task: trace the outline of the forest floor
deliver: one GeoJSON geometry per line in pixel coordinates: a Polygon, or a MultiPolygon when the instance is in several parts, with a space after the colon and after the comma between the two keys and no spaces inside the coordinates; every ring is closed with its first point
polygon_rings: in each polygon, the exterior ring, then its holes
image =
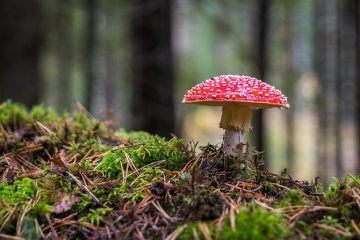
{"type": "Polygon", "coordinates": [[[195,145],[186,143],[175,137],[169,140],[143,132],[127,132],[110,128],[108,122],[101,122],[92,118],[81,106],[75,113],[58,115],[51,109],[38,106],[29,111],[19,104],[8,102],[0,104],[0,239],[207,239],[360,239],[360,178],[349,174],[341,180],[335,180],[326,190],[316,180],[309,182],[293,180],[285,171],[279,175],[262,170],[262,154],[249,147],[248,152],[237,159],[224,159],[220,146],[209,145],[201,147],[201,153],[195,153],[195,145]]]}

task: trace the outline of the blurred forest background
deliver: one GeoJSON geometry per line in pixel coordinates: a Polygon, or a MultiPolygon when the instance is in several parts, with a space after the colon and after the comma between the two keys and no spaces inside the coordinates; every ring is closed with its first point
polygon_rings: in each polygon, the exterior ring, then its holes
{"type": "Polygon", "coordinates": [[[254,76],[275,86],[287,96],[292,107],[288,110],[272,109],[257,113],[251,138],[252,143],[260,150],[264,150],[268,169],[279,172],[286,167],[295,178],[310,179],[318,176],[325,183],[333,176],[341,177],[345,172],[360,173],[359,153],[360,123],[360,0],[171,0],[17,0],[2,0],[0,6],[0,101],[11,99],[29,106],[42,103],[60,110],[72,110],[75,106],[74,101],[80,101],[96,118],[113,120],[115,127],[147,131],[168,137],[172,133],[203,145],[209,143],[221,144],[223,131],[218,127],[221,108],[187,105],[181,104],[183,93],[201,81],[222,74],[236,74],[254,76]]]}

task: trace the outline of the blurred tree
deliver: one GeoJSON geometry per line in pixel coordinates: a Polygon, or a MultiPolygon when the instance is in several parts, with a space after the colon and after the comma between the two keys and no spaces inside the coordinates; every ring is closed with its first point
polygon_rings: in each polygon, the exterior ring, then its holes
{"type": "MultiPolygon", "coordinates": [[[[255,76],[259,79],[265,81],[266,77],[267,59],[268,24],[269,22],[269,9],[271,2],[270,0],[257,0],[257,12],[254,26],[255,26],[254,42],[256,51],[254,60],[255,76]]],[[[256,137],[256,145],[258,151],[264,151],[264,141],[265,137],[263,119],[263,110],[259,110],[255,112],[254,122],[254,126],[256,137]]],[[[267,163],[267,161],[264,162],[267,163]]]]}
{"type": "Polygon", "coordinates": [[[131,18],[132,24],[131,36],[132,78],[132,106],[133,128],[139,130],[144,130],[164,136],[169,136],[174,130],[174,88],[174,78],[171,41],[172,7],[173,1],[169,0],[135,0],[131,2],[132,14],[131,18]]]}
{"type": "Polygon", "coordinates": [[[316,8],[317,22],[315,32],[316,30],[316,53],[316,70],[319,77],[322,88],[322,94],[320,94],[318,113],[319,111],[319,140],[318,145],[320,149],[319,152],[318,175],[323,181],[327,181],[330,177],[335,175],[336,150],[334,150],[335,143],[336,109],[337,99],[336,94],[337,64],[338,47],[337,40],[337,24],[338,20],[337,4],[337,0],[320,0],[316,2],[316,8]]]}
{"type": "Polygon", "coordinates": [[[356,70],[356,84],[357,82],[356,90],[356,94],[355,94],[357,102],[356,110],[357,114],[357,139],[357,155],[358,159],[356,172],[360,175],[360,122],[360,97],[359,99],[360,93],[360,1],[355,0],[354,7],[355,27],[355,31],[356,35],[355,40],[356,48],[356,58],[355,62],[356,70]]]}
{"type": "MultiPolygon", "coordinates": [[[[294,11],[296,2],[288,1],[281,1],[284,9],[284,32],[283,36],[282,43],[284,47],[285,55],[284,68],[283,72],[285,87],[286,94],[289,103],[294,104],[295,100],[294,86],[296,81],[296,75],[295,75],[293,50],[294,36],[294,24],[292,20],[294,15],[294,11]]],[[[294,152],[295,150],[295,138],[294,133],[295,129],[294,124],[295,116],[295,112],[294,108],[287,109],[287,119],[286,117],[287,130],[286,134],[287,150],[286,158],[288,163],[288,167],[290,172],[294,170],[295,166],[294,152]]]]}
{"type": "Polygon", "coordinates": [[[345,144],[351,140],[351,136],[345,132],[353,131],[355,118],[355,106],[351,103],[356,102],[355,86],[357,83],[359,66],[355,49],[359,48],[356,35],[358,29],[359,13],[357,0],[342,1],[340,0],[325,1],[317,4],[319,18],[317,26],[317,71],[320,78],[323,90],[320,101],[320,126],[319,130],[322,137],[319,142],[319,146],[322,146],[320,156],[319,175],[326,179],[332,176],[340,177],[344,175],[345,171],[349,171],[353,170],[345,168],[354,164],[349,153],[351,151],[345,144]]]}
{"type": "MultiPolygon", "coordinates": [[[[357,57],[356,61],[357,67],[357,91],[356,96],[359,96],[360,96],[360,4],[358,0],[356,8],[357,10],[356,31],[357,35],[356,39],[357,51],[357,57]]],[[[358,97],[357,98],[357,133],[358,141],[357,145],[358,151],[357,157],[360,158],[360,98],[358,97]]],[[[360,174],[360,159],[358,160],[357,169],[357,173],[360,174]]]]}
{"type": "Polygon", "coordinates": [[[96,0],[84,0],[84,3],[87,15],[86,29],[85,38],[85,72],[86,78],[85,85],[86,83],[85,92],[85,105],[89,111],[91,110],[93,95],[92,96],[94,84],[94,74],[95,68],[94,64],[95,58],[95,29],[96,23],[95,25],[96,4],[96,0]]]}
{"type": "Polygon", "coordinates": [[[55,29],[54,34],[56,35],[55,44],[58,63],[57,66],[57,77],[56,82],[57,96],[57,100],[56,104],[58,108],[62,110],[70,108],[72,103],[72,90],[71,86],[73,73],[74,69],[75,52],[74,47],[74,35],[73,30],[74,30],[71,26],[73,23],[74,11],[70,10],[71,9],[69,3],[66,1],[56,1],[55,23],[54,24],[55,29]]]}
{"type": "Polygon", "coordinates": [[[40,55],[43,42],[43,24],[44,20],[40,2],[36,0],[20,1],[4,0],[0,2],[0,14],[1,18],[0,25],[0,100],[3,101],[9,99],[23,103],[29,107],[39,102],[41,85],[40,81],[39,66],[40,55]]]}
{"type": "MultiPolygon", "coordinates": [[[[346,128],[351,128],[354,132],[355,120],[355,108],[353,103],[356,102],[355,91],[357,76],[357,69],[358,67],[356,57],[356,51],[353,49],[358,49],[360,46],[356,44],[356,34],[357,28],[356,23],[358,20],[358,11],[357,7],[359,0],[350,0],[346,1],[338,1],[339,21],[338,39],[339,46],[338,67],[339,69],[338,74],[337,95],[338,99],[337,110],[337,138],[339,143],[337,153],[337,176],[342,176],[347,171],[355,172],[347,166],[354,164],[354,157],[347,153],[352,151],[347,149],[347,139],[352,139],[350,135],[346,137],[346,128]]],[[[353,154],[357,154],[355,150],[353,154]]]]}

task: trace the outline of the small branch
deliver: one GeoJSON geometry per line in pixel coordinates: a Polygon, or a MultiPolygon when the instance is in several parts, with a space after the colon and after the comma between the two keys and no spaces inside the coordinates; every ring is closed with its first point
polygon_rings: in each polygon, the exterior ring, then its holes
{"type": "Polygon", "coordinates": [[[90,197],[98,206],[103,207],[103,205],[99,200],[85,185],[81,183],[81,181],[77,179],[74,175],[69,172],[67,172],[67,173],[76,185],[90,197]]]}
{"type": "Polygon", "coordinates": [[[66,176],[64,174],[51,171],[53,173],[66,179],[75,184],[85,193],[95,202],[97,206],[102,207],[104,206],[99,200],[85,185],[81,183],[81,181],[77,179],[74,175],[69,172],[67,172],[67,174],[70,178],[70,179],[66,176]]]}

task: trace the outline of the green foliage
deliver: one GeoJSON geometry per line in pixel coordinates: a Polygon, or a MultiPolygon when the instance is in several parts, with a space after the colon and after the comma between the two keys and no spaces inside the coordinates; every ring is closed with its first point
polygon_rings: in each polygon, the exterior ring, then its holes
{"type": "Polygon", "coordinates": [[[336,200],[337,196],[337,192],[339,188],[340,184],[340,181],[338,179],[334,178],[334,180],[329,186],[324,194],[324,201],[329,204],[331,204],[336,200]]]}
{"type": "Polygon", "coordinates": [[[14,103],[10,101],[6,101],[0,105],[0,123],[5,126],[13,126],[13,124],[20,125],[18,124],[23,124],[25,121],[29,119],[29,116],[24,105],[16,103],[14,103]]]}
{"type": "Polygon", "coordinates": [[[81,221],[88,222],[95,225],[99,225],[105,215],[109,212],[113,210],[112,208],[99,208],[95,209],[90,209],[90,211],[87,215],[82,218],[81,217],[81,221]]]}
{"type": "MultiPolygon", "coordinates": [[[[83,193],[79,193],[80,201],[73,207],[73,211],[75,212],[79,212],[81,214],[86,213],[88,209],[94,207],[95,205],[94,203],[89,196],[83,193]]],[[[79,189],[76,190],[79,191],[79,189]]],[[[72,192],[77,192],[75,191],[74,191],[72,192]]]]}
{"type": "Polygon", "coordinates": [[[47,107],[45,107],[42,105],[38,105],[33,107],[30,113],[31,118],[35,121],[40,121],[38,122],[49,124],[49,123],[53,124],[61,121],[62,120],[58,114],[51,108],[47,107]]]}
{"type": "Polygon", "coordinates": [[[75,127],[86,129],[90,126],[93,126],[94,122],[92,119],[90,119],[88,115],[84,113],[79,111],[75,111],[72,116],[73,123],[75,127]]]}
{"type": "MultiPolygon", "coordinates": [[[[24,178],[21,180],[16,180],[13,184],[9,185],[3,184],[5,183],[0,183],[0,208],[3,208],[5,210],[12,210],[8,207],[17,207],[22,209],[28,206],[29,202],[35,198],[38,193],[40,196],[40,200],[33,206],[29,209],[29,213],[35,216],[42,216],[46,213],[50,213],[52,208],[50,204],[53,204],[52,198],[47,198],[49,194],[47,188],[46,190],[44,186],[40,187],[37,180],[33,180],[29,178],[24,178]]],[[[1,211],[0,214],[1,217],[1,211]]]]}
{"type": "Polygon", "coordinates": [[[95,119],[91,118],[88,114],[81,111],[76,111],[72,114],[71,119],[71,126],[73,130],[74,130],[76,134],[78,129],[79,130],[85,132],[90,132],[93,134],[95,134],[99,132],[104,130],[102,124],[98,121],[95,119]]]}
{"type": "Polygon", "coordinates": [[[242,208],[236,216],[235,221],[235,231],[231,230],[231,226],[229,221],[222,227],[218,235],[218,239],[242,239],[246,240],[255,239],[283,239],[288,236],[289,236],[290,232],[285,220],[282,216],[276,213],[270,212],[259,207],[255,207],[250,205],[248,208],[242,208]]]}
{"type": "Polygon", "coordinates": [[[126,200],[137,201],[142,199],[146,196],[145,187],[152,183],[157,181],[161,181],[163,177],[163,173],[160,169],[156,169],[148,167],[150,168],[145,168],[137,175],[133,175],[114,189],[113,193],[111,193],[109,197],[112,198],[114,197],[121,201],[126,200]]]}
{"type": "Polygon", "coordinates": [[[334,225],[338,224],[338,219],[333,217],[334,216],[328,215],[326,215],[319,221],[323,224],[330,225],[334,225]]]}
{"type": "Polygon", "coordinates": [[[360,188],[360,177],[355,177],[349,174],[344,177],[344,179],[340,181],[336,179],[330,184],[325,193],[323,201],[326,205],[335,207],[339,210],[331,215],[331,216],[344,222],[349,222],[350,220],[355,218],[358,222],[360,220],[359,215],[360,217],[360,209],[356,203],[357,199],[357,195],[360,188]]]}
{"type": "Polygon", "coordinates": [[[123,153],[119,151],[111,151],[104,156],[102,160],[96,167],[96,169],[103,173],[105,173],[108,177],[112,178],[116,178],[120,177],[121,171],[121,166],[125,164],[127,162],[123,153]]]}
{"type": "MultiPolygon", "coordinates": [[[[181,139],[173,138],[169,140],[143,132],[126,132],[122,130],[115,132],[81,110],[71,114],[57,115],[52,109],[37,105],[28,113],[23,105],[7,102],[0,105],[0,122],[5,128],[0,129],[0,150],[3,154],[3,161],[0,161],[0,174],[2,178],[0,185],[0,219],[1,233],[12,235],[19,233],[19,237],[30,239],[40,239],[37,224],[45,227],[48,223],[43,215],[47,213],[55,221],[71,216],[70,219],[84,224],[79,226],[73,225],[74,231],[64,231],[63,227],[56,227],[59,234],[63,234],[65,238],[77,238],[76,232],[80,236],[83,228],[88,228],[89,222],[102,228],[110,223],[117,229],[124,229],[120,226],[132,225],[144,231],[144,238],[149,239],[163,236],[183,224],[187,225],[178,239],[205,239],[204,232],[208,229],[212,239],[268,239],[297,238],[300,231],[308,239],[326,238],[330,239],[350,236],[356,232],[354,222],[359,222],[360,211],[357,202],[360,185],[360,178],[348,174],[341,182],[337,179],[328,187],[323,196],[315,193],[323,193],[322,186],[292,180],[286,171],[279,175],[257,170],[253,160],[260,153],[252,148],[245,154],[236,159],[229,159],[227,171],[224,171],[223,158],[220,147],[211,145],[201,148],[201,154],[197,156],[189,150],[181,139]],[[150,203],[155,200],[173,220],[169,226],[160,221],[152,227],[139,226],[135,218],[159,218],[163,213],[150,203]],[[283,211],[282,216],[252,203],[253,198],[265,203],[272,208],[305,205],[292,211],[283,211]],[[231,227],[227,201],[233,201],[244,205],[235,216],[235,228],[231,227]],[[224,215],[221,227],[217,228],[213,222],[199,223],[193,221],[211,221],[219,218],[224,215]],[[63,204],[69,207],[62,213],[55,213],[53,205],[63,204]],[[290,229],[286,224],[286,220],[300,214],[290,229]],[[254,187],[235,187],[240,182],[254,183],[254,187]],[[303,211],[314,205],[325,208],[307,212],[303,211]],[[79,188],[80,182],[87,187],[87,192],[79,188]],[[92,198],[92,194],[99,200],[100,204],[92,198]],[[65,197],[71,196],[68,203],[65,197]],[[112,218],[120,221],[111,222],[112,218]],[[34,124],[38,121],[44,125],[34,124]],[[68,173],[74,174],[70,179],[68,173]],[[64,161],[66,168],[61,167],[64,161]],[[73,180],[74,175],[79,182],[73,180]]],[[[49,236],[51,229],[42,227],[45,236],[49,236]]],[[[90,237],[102,237],[101,233],[90,237]]]]}
{"type": "Polygon", "coordinates": [[[29,216],[25,216],[23,224],[21,230],[21,235],[26,239],[33,239],[31,240],[41,239],[41,235],[39,231],[37,231],[37,230],[34,217],[29,216]]]}
{"type": "Polygon", "coordinates": [[[47,213],[51,213],[52,209],[52,206],[47,203],[47,200],[43,200],[45,201],[41,201],[34,206],[31,210],[30,213],[35,216],[42,216],[47,213]]]}
{"type": "Polygon", "coordinates": [[[299,189],[292,189],[284,192],[281,200],[279,201],[278,206],[279,207],[293,206],[300,205],[305,205],[309,202],[304,198],[304,196],[303,192],[299,189]]]}
{"type": "Polygon", "coordinates": [[[18,206],[22,206],[27,203],[32,199],[34,198],[37,190],[37,186],[35,181],[29,178],[24,178],[21,180],[17,180],[11,185],[7,185],[3,183],[0,183],[0,205],[5,204],[9,204],[13,206],[17,205],[18,206]]]}
{"type": "MultiPolygon", "coordinates": [[[[235,217],[235,229],[233,230],[230,223],[229,216],[220,229],[216,229],[214,225],[210,225],[209,228],[210,232],[214,239],[225,240],[235,239],[244,240],[271,239],[284,239],[292,234],[288,227],[284,218],[279,214],[270,212],[259,207],[255,207],[252,203],[247,208],[243,207],[235,217]]],[[[182,240],[189,239],[194,239],[194,233],[201,235],[201,232],[196,224],[189,224],[187,228],[182,232],[178,239],[182,240]]]]}
{"type": "Polygon", "coordinates": [[[334,180],[328,187],[324,194],[324,200],[327,204],[331,205],[336,204],[337,199],[338,199],[341,194],[340,191],[346,191],[350,189],[351,188],[356,188],[360,189],[360,177],[354,177],[350,175],[346,175],[342,181],[336,178],[334,178],[334,180]]]}
{"type": "Polygon", "coordinates": [[[150,134],[144,131],[136,131],[126,132],[125,129],[119,129],[119,132],[118,130],[117,134],[126,141],[136,143],[152,140],[153,135],[150,134]]]}
{"type": "Polygon", "coordinates": [[[198,234],[202,232],[199,229],[197,224],[192,222],[189,222],[186,227],[176,239],[179,240],[185,240],[198,239],[202,239],[200,240],[206,239],[202,236],[198,236],[200,235],[198,234]]]}
{"type": "Polygon", "coordinates": [[[107,175],[112,178],[119,178],[121,171],[121,165],[127,165],[126,153],[130,158],[132,162],[139,168],[158,161],[165,160],[161,165],[163,167],[172,170],[180,170],[184,165],[187,153],[186,147],[182,140],[177,138],[173,138],[168,141],[161,137],[142,132],[134,132],[126,135],[126,139],[134,142],[135,145],[121,150],[117,150],[107,153],[96,168],[107,175]]]}
{"type": "Polygon", "coordinates": [[[110,149],[110,147],[99,143],[97,139],[93,137],[89,137],[91,138],[87,138],[82,141],[75,141],[70,142],[69,147],[70,153],[76,153],[82,156],[89,152],[91,150],[95,152],[99,152],[106,151],[110,149]]]}

